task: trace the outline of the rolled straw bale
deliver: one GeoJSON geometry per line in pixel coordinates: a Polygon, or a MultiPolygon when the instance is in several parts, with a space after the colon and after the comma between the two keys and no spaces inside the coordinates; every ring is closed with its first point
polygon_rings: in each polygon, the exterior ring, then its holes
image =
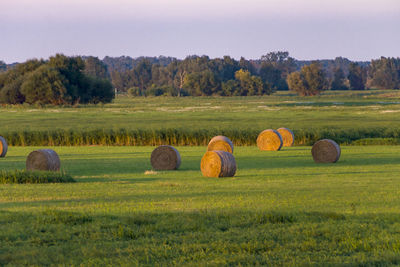
{"type": "Polygon", "coordinates": [[[275,130],[271,129],[267,129],[260,133],[257,139],[257,145],[260,150],[265,151],[275,151],[280,150],[283,144],[283,141],[281,136],[279,132],[275,130]]]}
{"type": "Polygon", "coordinates": [[[234,157],[231,153],[224,151],[207,151],[204,155],[201,160],[201,171],[203,176],[210,177],[233,177],[236,172],[236,162],[234,157]]]}
{"type": "Polygon", "coordinates": [[[43,149],[41,150],[37,150],[30,153],[27,158],[26,163],[26,169],[30,171],[59,171],[60,169],[60,160],[58,155],[54,150],[48,149],[43,149]]]}
{"type": "Polygon", "coordinates": [[[316,163],[334,163],[338,161],[340,157],[341,153],[341,151],[340,147],[335,141],[328,139],[324,139],[317,141],[313,146],[311,151],[313,158],[316,163]]]}
{"type": "Polygon", "coordinates": [[[210,141],[207,148],[207,151],[212,151],[216,150],[221,151],[225,151],[231,153],[233,153],[234,148],[233,144],[230,139],[224,136],[214,136],[210,141]]]}
{"type": "Polygon", "coordinates": [[[5,139],[3,138],[5,137],[0,136],[0,157],[5,157],[7,153],[8,147],[8,145],[5,139]]]}
{"type": "Polygon", "coordinates": [[[151,155],[151,163],[152,167],[156,170],[173,170],[178,169],[181,163],[181,158],[179,153],[174,147],[167,145],[162,145],[153,150],[152,154],[151,155]]]}
{"type": "Polygon", "coordinates": [[[276,130],[280,133],[280,134],[282,138],[284,148],[285,147],[289,147],[293,145],[294,141],[294,136],[293,132],[290,129],[284,128],[283,127],[276,130]]]}

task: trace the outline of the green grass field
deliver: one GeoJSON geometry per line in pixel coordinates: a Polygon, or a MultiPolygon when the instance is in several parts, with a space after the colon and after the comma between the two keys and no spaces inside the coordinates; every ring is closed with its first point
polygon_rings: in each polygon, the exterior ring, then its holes
{"type": "MultiPolygon", "coordinates": [[[[278,152],[261,152],[255,147],[235,147],[235,155],[238,167],[237,175],[232,178],[203,178],[198,166],[206,147],[178,147],[182,157],[181,170],[164,172],[145,172],[151,170],[149,156],[154,147],[127,147],[85,146],[81,147],[53,147],[61,157],[63,169],[76,179],[78,183],[62,184],[0,184],[0,265],[43,265],[82,266],[127,265],[156,266],[285,265],[314,265],[387,266],[400,265],[400,146],[343,146],[341,159],[335,164],[314,164],[308,147],[291,147],[278,152]]],[[[23,169],[27,154],[38,147],[10,147],[7,158],[0,159],[0,170],[23,169]]]]}
{"type": "Polygon", "coordinates": [[[186,97],[182,98],[160,97],[138,98],[118,97],[113,103],[100,106],[88,106],[83,105],[77,108],[67,107],[63,108],[55,107],[44,108],[28,106],[12,106],[0,108],[0,132],[7,132],[27,130],[35,130],[46,131],[58,129],[71,130],[106,129],[158,129],[165,128],[198,130],[203,129],[229,130],[233,128],[238,130],[276,128],[284,126],[295,130],[302,129],[319,129],[328,128],[341,129],[391,127],[400,128],[400,121],[397,116],[400,111],[400,91],[353,91],[327,92],[320,96],[308,97],[299,97],[287,92],[280,92],[270,96],[256,97],[186,97]]]}

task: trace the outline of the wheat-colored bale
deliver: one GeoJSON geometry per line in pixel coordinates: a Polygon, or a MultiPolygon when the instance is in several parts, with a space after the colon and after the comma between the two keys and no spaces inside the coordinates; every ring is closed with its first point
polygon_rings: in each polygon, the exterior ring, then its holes
{"type": "Polygon", "coordinates": [[[289,129],[285,128],[282,127],[282,128],[277,129],[282,138],[284,148],[285,147],[289,147],[293,145],[294,141],[294,136],[293,132],[289,129]]]}
{"type": "Polygon", "coordinates": [[[236,162],[234,157],[231,153],[224,151],[207,151],[204,155],[201,160],[201,171],[203,176],[210,177],[233,177],[236,172],[236,162]]]}
{"type": "Polygon", "coordinates": [[[167,145],[162,145],[153,150],[153,151],[151,155],[151,164],[154,170],[173,170],[178,169],[181,163],[181,158],[179,153],[174,147],[167,145]]]}
{"type": "Polygon", "coordinates": [[[271,129],[267,129],[260,133],[257,139],[257,145],[260,150],[265,151],[275,151],[280,150],[283,144],[282,138],[279,132],[275,130],[271,129]]]}
{"type": "Polygon", "coordinates": [[[324,139],[317,141],[313,146],[311,151],[313,158],[316,163],[334,163],[338,161],[340,157],[341,153],[341,151],[340,147],[335,141],[328,139],[324,139]]]}
{"type": "Polygon", "coordinates": [[[221,151],[225,151],[231,153],[233,153],[234,148],[233,144],[230,139],[224,136],[214,136],[210,141],[207,148],[207,151],[214,151],[216,150],[221,151]]]}
{"type": "Polygon", "coordinates": [[[48,149],[44,149],[40,150],[37,150],[30,153],[27,158],[26,163],[26,169],[30,171],[59,171],[61,163],[58,155],[54,150],[48,149]]]}
{"type": "Polygon", "coordinates": [[[4,137],[0,136],[0,157],[5,157],[7,153],[8,147],[8,145],[4,137]]]}

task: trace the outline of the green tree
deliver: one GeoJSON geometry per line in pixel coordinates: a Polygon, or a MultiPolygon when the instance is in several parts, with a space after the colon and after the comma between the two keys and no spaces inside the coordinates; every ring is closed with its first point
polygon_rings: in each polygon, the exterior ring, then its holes
{"type": "Polygon", "coordinates": [[[0,60],[0,73],[3,72],[5,72],[7,70],[7,66],[5,62],[0,60]]]}
{"type": "Polygon", "coordinates": [[[56,69],[61,75],[65,77],[65,84],[64,84],[66,88],[65,99],[67,103],[88,103],[90,100],[90,95],[88,91],[89,89],[87,84],[87,80],[83,72],[85,66],[84,62],[81,57],[68,57],[62,54],[57,54],[54,56],[49,58],[48,64],[50,68],[56,69]]]}
{"type": "Polygon", "coordinates": [[[29,75],[25,80],[21,86],[21,91],[25,97],[25,101],[30,104],[51,104],[58,105],[66,103],[64,97],[67,91],[66,87],[64,85],[66,82],[64,76],[60,74],[58,70],[47,65],[43,65],[29,75]]]}
{"type": "Polygon", "coordinates": [[[344,73],[342,69],[338,67],[334,71],[334,76],[333,80],[331,84],[331,90],[347,90],[348,88],[345,83],[346,82],[346,78],[344,73]]]}
{"type": "Polygon", "coordinates": [[[303,96],[310,96],[320,94],[323,90],[327,90],[328,83],[326,79],[325,75],[321,67],[318,63],[315,62],[309,65],[303,66],[299,72],[294,72],[288,75],[287,80],[288,85],[290,90],[294,91],[303,96]]]}
{"type": "Polygon", "coordinates": [[[21,93],[20,89],[22,84],[24,80],[24,76],[20,76],[6,84],[1,90],[0,88],[0,103],[13,104],[21,104],[25,102],[25,96],[21,93]]]}
{"type": "Polygon", "coordinates": [[[400,58],[390,58],[382,57],[377,60],[372,60],[371,63],[370,70],[371,86],[381,89],[400,89],[400,58]]]}
{"type": "Polygon", "coordinates": [[[105,64],[100,60],[96,57],[90,56],[91,57],[87,57],[84,61],[85,66],[84,69],[84,74],[90,76],[95,77],[101,79],[108,79],[111,77],[110,76],[107,69],[107,65],[105,64]]]}
{"type": "Polygon", "coordinates": [[[240,95],[244,96],[251,95],[260,95],[269,94],[271,91],[269,87],[261,80],[261,78],[250,74],[250,72],[246,70],[241,69],[235,73],[235,77],[238,82],[240,86],[240,95]]]}
{"type": "Polygon", "coordinates": [[[350,86],[350,90],[363,90],[365,89],[366,75],[366,70],[360,66],[356,63],[350,63],[349,68],[349,73],[348,78],[350,86]]]}
{"type": "Polygon", "coordinates": [[[218,94],[220,87],[220,82],[216,78],[214,74],[209,70],[205,70],[207,71],[197,72],[191,73],[186,76],[184,80],[184,88],[190,95],[195,96],[208,96],[218,94]]]}

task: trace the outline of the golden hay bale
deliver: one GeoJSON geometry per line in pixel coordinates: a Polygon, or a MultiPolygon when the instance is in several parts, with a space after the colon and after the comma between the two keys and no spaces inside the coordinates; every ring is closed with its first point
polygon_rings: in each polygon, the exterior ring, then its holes
{"type": "Polygon", "coordinates": [[[3,138],[5,137],[0,136],[0,157],[5,157],[7,153],[8,147],[8,145],[5,139],[3,138]]]}
{"type": "Polygon", "coordinates": [[[224,151],[207,151],[204,155],[201,160],[201,171],[203,176],[210,177],[233,177],[236,172],[236,162],[234,157],[231,153],[224,151]]]}
{"type": "Polygon", "coordinates": [[[214,151],[216,150],[221,151],[225,151],[231,153],[233,153],[234,148],[233,144],[230,139],[224,136],[214,136],[210,141],[207,148],[207,151],[214,151]]]}
{"type": "Polygon", "coordinates": [[[167,145],[162,145],[153,150],[152,154],[151,155],[151,163],[152,167],[156,170],[173,170],[178,169],[181,163],[181,158],[179,153],[174,147],[167,145]]]}
{"type": "Polygon", "coordinates": [[[313,158],[316,163],[334,163],[338,161],[341,154],[341,150],[339,145],[334,141],[329,139],[323,139],[318,141],[313,145],[313,146],[311,151],[313,158]]]}
{"type": "Polygon", "coordinates": [[[279,132],[275,130],[269,129],[267,129],[260,133],[257,139],[257,145],[260,150],[265,151],[275,151],[280,150],[283,144],[282,138],[279,132]]]}
{"type": "Polygon", "coordinates": [[[30,153],[27,158],[26,163],[26,169],[30,171],[59,171],[60,169],[60,160],[58,155],[54,150],[48,149],[43,149],[41,150],[37,150],[30,153]]]}
{"type": "Polygon", "coordinates": [[[282,128],[277,129],[282,138],[284,148],[285,147],[289,147],[293,145],[294,141],[294,136],[293,132],[289,129],[285,128],[282,127],[282,128]]]}

